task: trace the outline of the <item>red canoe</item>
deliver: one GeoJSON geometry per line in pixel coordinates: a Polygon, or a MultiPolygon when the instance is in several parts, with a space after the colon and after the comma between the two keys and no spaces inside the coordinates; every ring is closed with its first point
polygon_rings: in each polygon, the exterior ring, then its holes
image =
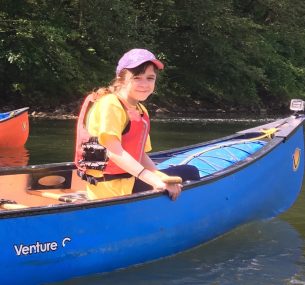
{"type": "Polygon", "coordinates": [[[28,107],[23,108],[4,113],[0,113],[0,148],[4,148],[18,147],[23,146],[26,142],[28,138],[29,132],[28,107]]]}

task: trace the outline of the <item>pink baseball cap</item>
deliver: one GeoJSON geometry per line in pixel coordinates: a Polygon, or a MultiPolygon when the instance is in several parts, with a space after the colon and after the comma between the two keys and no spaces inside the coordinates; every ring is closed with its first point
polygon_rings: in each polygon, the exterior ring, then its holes
{"type": "Polygon", "coordinates": [[[154,54],[149,51],[145,49],[132,49],[124,54],[119,61],[116,70],[116,74],[118,75],[121,71],[122,70],[126,68],[134,68],[144,63],[149,61],[153,63],[158,69],[162,69],[164,68],[164,64],[155,57],[154,54]]]}

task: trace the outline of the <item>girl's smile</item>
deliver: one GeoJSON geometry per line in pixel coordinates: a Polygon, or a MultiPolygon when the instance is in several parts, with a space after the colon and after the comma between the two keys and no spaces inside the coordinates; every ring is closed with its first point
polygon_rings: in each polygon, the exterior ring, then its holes
{"type": "Polygon", "coordinates": [[[129,71],[127,71],[126,78],[122,88],[120,94],[126,101],[132,105],[136,105],[140,101],[145,101],[153,92],[155,88],[156,79],[156,75],[153,64],[150,64],[146,69],[144,73],[135,76],[129,71]]]}

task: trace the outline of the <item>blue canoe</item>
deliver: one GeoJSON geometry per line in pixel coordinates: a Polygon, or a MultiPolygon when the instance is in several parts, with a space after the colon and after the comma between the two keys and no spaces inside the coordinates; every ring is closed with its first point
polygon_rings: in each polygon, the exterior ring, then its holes
{"type": "Polygon", "coordinates": [[[170,200],[165,192],[149,191],[113,199],[88,201],[84,191],[84,186],[77,176],[73,163],[64,163],[0,169],[1,206],[0,211],[0,243],[1,249],[0,262],[1,284],[43,284],[101,272],[108,272],[172,255],[191,248],[217,237],[241,225],[252,221],[274,217],[291,207],[299,195],[302,184],[304,169],[304,151],[303,116],[295,115],[275,122],[240,132],[227,137],[209,142],[152,154],[151,157],[158,163],[160,169],[173,165],[191,164],[198,168],[201,178],[184,182],[184,188],[180,197],[175,201],[170,200]]]}

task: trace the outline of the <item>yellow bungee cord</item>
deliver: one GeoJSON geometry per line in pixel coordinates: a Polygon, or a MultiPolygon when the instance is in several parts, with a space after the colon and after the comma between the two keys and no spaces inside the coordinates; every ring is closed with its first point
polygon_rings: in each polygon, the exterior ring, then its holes
{"type": "Polygon", "coordinates": [[[262,129],[259,131],[263,134],[259,136],[251,139],[245,140],[248,141],[252,141],[259,140],[265,138],[272,139],[274,134],[278,131],[278,129],[274,127],[275,128],[266,129],[262,129]]]}

